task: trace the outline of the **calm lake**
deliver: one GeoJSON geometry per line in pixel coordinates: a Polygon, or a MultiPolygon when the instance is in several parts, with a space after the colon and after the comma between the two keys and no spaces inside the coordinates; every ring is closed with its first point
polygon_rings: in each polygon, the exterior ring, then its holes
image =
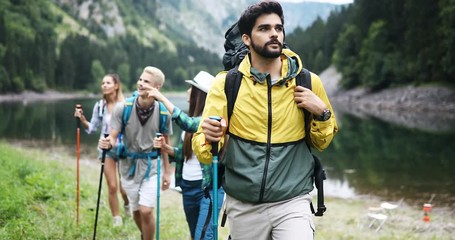
{"type": "MultiPolygon", "coordinates": [[[[336,112],[340,129],[330,147],[322,153],[318,153],[327,172],[328,178],[325,182],[324,189],[326,195],[347,198],[354,198],[362,196],[376,196],[385,201],[397,201],[403,198],[406,204],[420,206],[435,195],[432,203],[437,207],[455,208],[455,131],[440,133],[434,133],[422,130],[406,128],[372,118],[362,119],[340,111],[336,112]]],[[[78,103],[82,104],[87,117],[91,116],[92,108],[97,99],[72,99],[70,100],[22,102],[6,102],[0,103],[0,139],[7,141],[25,141],[38,142],[43,146],[63,146],[68,147],[69,151],[74,151],[76,139],[76,122],[73,116],[74,106],[78,103]]],[[[99,134],[88,135],[81,130],[81,158],[96,157],[96,145],[99,134]]],[[[173,102],[183,110],[187,109],[186,95],[171,97],[173,102]]],[[[181,129],[174,126],[174,134],[171,139],[175,145],[181,129]]]]}

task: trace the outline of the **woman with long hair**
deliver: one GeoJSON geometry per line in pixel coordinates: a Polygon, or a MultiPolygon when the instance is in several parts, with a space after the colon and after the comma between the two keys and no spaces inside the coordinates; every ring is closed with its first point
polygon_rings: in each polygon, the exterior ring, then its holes
{"type": "MultiPolygon", "coordinates": [[[[124,101],[120,79],[117,74],[108,74],[103,77],[101,87],[103,98],[94,104],[92,116],[90,122],[84,116],[82,109],[76,109],[74,115],[75,117],[79,118],[85,130],[89,134],[95,133],[101,126],[101,136],[102,136],[110,131],[109,123],[111,118],[111,114],[114,107],[117,103],[124,101]]],[[[119,213],[119,202],[117,196],[118,188],[120,191],[124,204],[125,215],[129,217],[131,215],[129,207],[129,202],[127,196],[117,178],[118,174],[117,167],[118,158],[115,147],[106,153],[104,168],[104,174],[108,187],[109,197],[109,204],[113,218],[113,226],[120,226],[124,223],[119,213]],[[120,188],[116,187],[119,182],[120,188]]],[[[99,153],[99,158],[100,160],[102,151],[98,149],[99,153]]]]}

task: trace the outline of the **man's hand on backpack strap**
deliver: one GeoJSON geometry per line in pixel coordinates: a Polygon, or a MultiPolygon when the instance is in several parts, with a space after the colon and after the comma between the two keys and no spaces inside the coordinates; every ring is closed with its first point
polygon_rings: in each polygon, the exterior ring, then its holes
{"type": "Polygon", "coordinates": [[[205,139],[207,143],[218,142],[220,142],[225,133],[227,128],[227,124],[226,120],[222,117],[221,121],[213,120],[209,118],[205,118],[207,119],[204,119],[202,124],[201,127],[205,136],[205,139]]]}
{"type": "Polygon", "coordinates": [[[296,86],[295,89],[294,95],[294,99],[297,104],[298,108],[303,108],[307,110],[317,116],[321,115],[324,110],[328,108],[326,104],[312,91],[309,89],[302,86],[296,86]]]}

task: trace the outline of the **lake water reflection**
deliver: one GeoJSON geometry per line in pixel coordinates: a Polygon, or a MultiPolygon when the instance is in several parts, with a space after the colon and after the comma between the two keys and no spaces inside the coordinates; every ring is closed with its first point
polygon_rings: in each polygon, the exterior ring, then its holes
{"type": "MultiPolygon", "coordinates": [[[[340,127],[340,131],[328,149],[322,153],[315,153],[320,156],[329,176],[324,185],[326,195],[347,198],[352,198],[361,195],[373,195],[388,201],[396,201],[402,198],[408,204],[420,206],[435,194],[433,203],[438,206],[455,207],[455,131],[443,133],[433,133],[417,129],[411,129],[384,122],[373,118],[359,118],[344,112],[336,112],[340,127]]],[[[86,116],[91,116],[92,108],[97,99],[74,99],[70,100],[50,101],[43,102],[37,101],[24,104],[20,102],[10,102],[0,103],[0,138],[7,141],[18,140],[26,140],[41,141],[51,145],[63,145],[73,149],[75,142],[76,122],[73,116],[74,105],[79,102],[83,105],[86,116]]],[[[99,134],[88,135],[82,132],[82,145],[94,152],[99,134]]],[[[187,110],[186,96],[180,95],[170,98],[174,103],[183,110],[187,110]]],[[[172,142],[176,144],[180,133],[179,127],[174,126],[174,134],[171,138],[172,142]]]]}

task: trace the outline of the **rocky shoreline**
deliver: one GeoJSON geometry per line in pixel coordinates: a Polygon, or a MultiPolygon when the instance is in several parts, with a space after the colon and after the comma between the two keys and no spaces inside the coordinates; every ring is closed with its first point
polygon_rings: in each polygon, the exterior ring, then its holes
{"type": "Polygon", "coordinates": [[[333,104],[343,111],[362,117],[374,117],[389,122],[409,128],[414,128],[437,132],[453,131],[455,127],[455,105],[454,92],[439,88],[433,87],[416,88],[414,87],[404,87],[404,88],[388,90],[381,93],[370,94],[357,92],[346,94],[332,98],[333,104]]]}
{"type": "Polygon", "coordinates": [[[436,86],[425,86],[421,87],[407,86],[388,89],[378,92],[372,93],[363,88],[360,88],[347,91],[341,90],[337,85],[342,76],[333,68],[329,68],[320,75],[330,99],[336,110],[347,112],[362,118],[369,117],[373,117],[409,128],[416,128],[436,132],[455,131],[455,90],[436,86]]]}

